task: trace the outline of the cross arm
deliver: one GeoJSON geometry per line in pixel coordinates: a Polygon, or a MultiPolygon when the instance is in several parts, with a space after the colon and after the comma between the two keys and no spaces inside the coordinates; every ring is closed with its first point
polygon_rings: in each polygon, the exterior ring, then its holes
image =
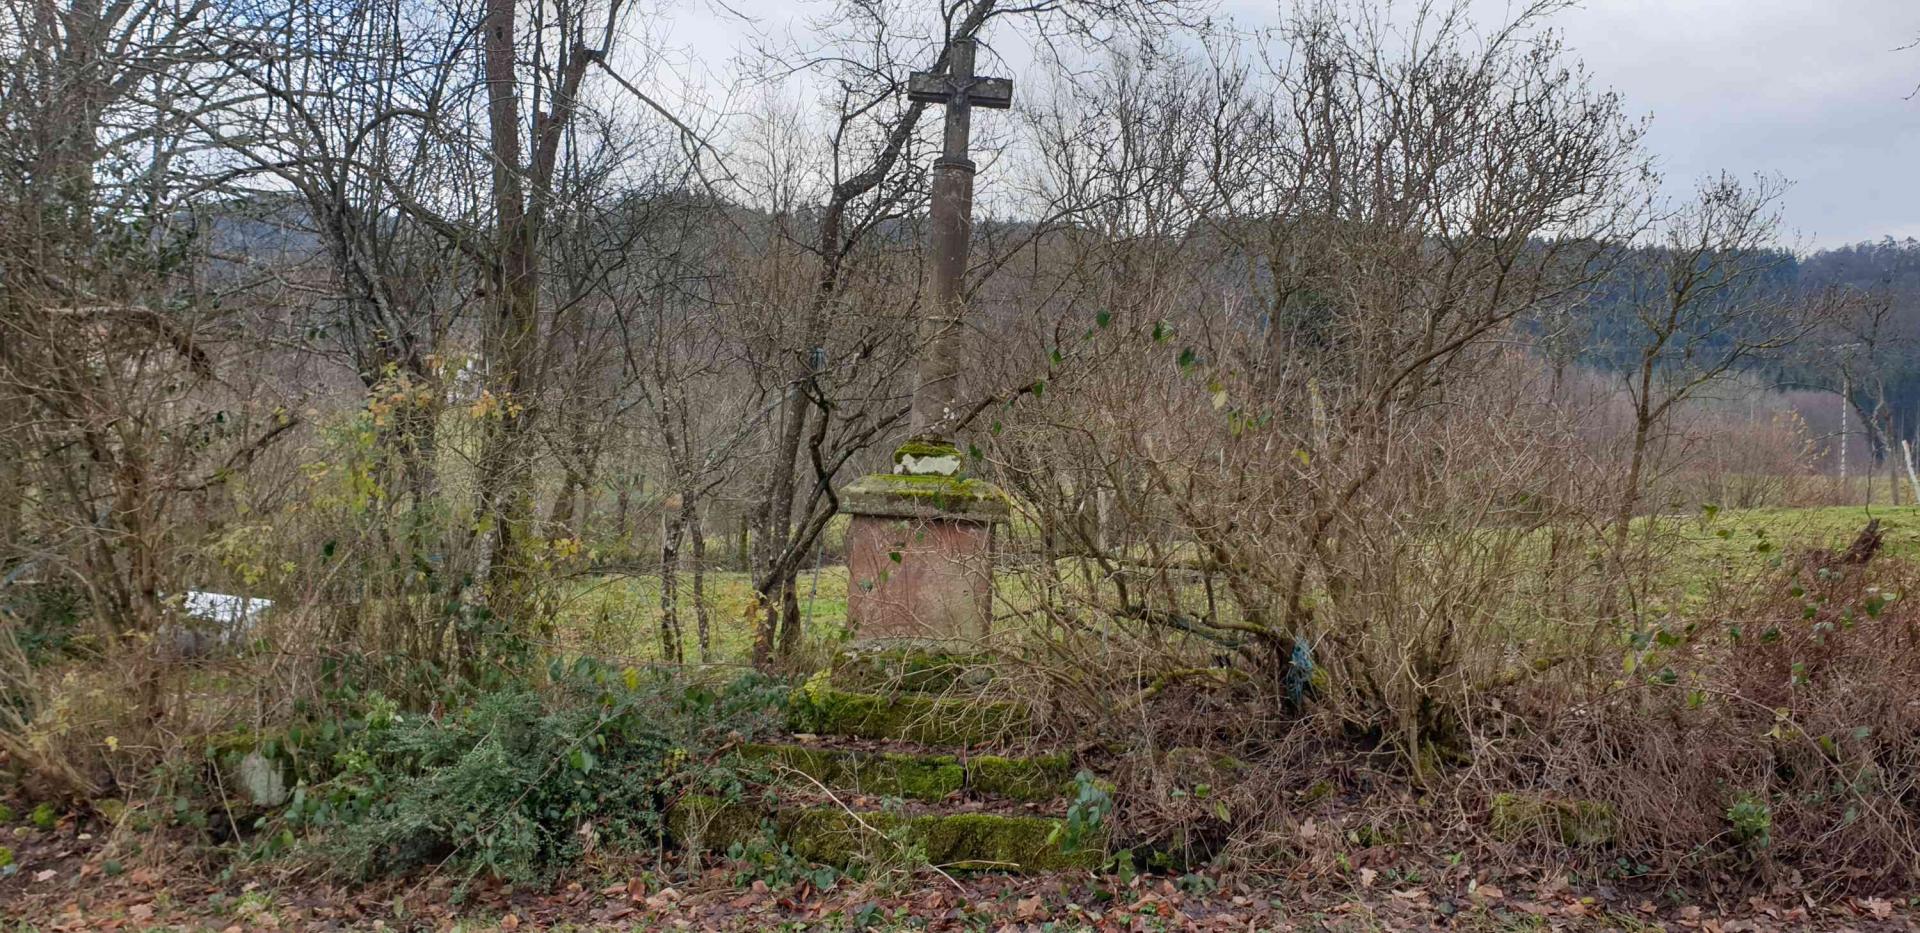
{"type": "Polygon", "coordinates": [[[908,89],[908,98],[913,101],[940,104],[955,103],[958,95],[964,92],[966,101],[973,106],[991,109],[1007,109],[1011,107],[1013,82],[1006,78],[974,78],[961,82],[945,74],[919,72],[911,74],[908,89]]]}

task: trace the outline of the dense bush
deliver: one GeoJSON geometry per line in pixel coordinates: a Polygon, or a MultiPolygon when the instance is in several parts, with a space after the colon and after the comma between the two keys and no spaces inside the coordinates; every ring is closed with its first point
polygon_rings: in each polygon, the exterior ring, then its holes
{"type": "Polygon", "coordinates": [[[1485,786],[1523,786],[1559,799],[1598,800],[1619,815],[1613,847],[1647,869],[1680,874],[1729,865],[1796,872],[1806,885],[1847,887],[1871,883],[1911,883],[1920,860],[1920,657],[1920,603],[1910,599],[1915,571],[1905,562],[1880,560],[1865,566],[1827,551],[1790,559],[1750,592],[1729,596],[1708,621],[1656,629],[1630,655],[1636,662],[1624,677],[1572,696],[1531,695],[1509,698],[1515,718],[1482,742],[1474,767],[1485,786]]]}
{"type": "Polygon", "coordinates": [[[688,788],[727,792],[738,784],[721,762],[728,747],[778,722],[784,687],[753,674],[719,687],[687,683],[665,673],[617,670],[584,659],[563,670],[557,663],[545,688],[518,687],[483,693],[464,709],[437,716],[406,715],[376,696],[368,704],[363,724],[337,754],[338,775],[320,785],[299,788],[280,817],[289,832],[306,831],[305,852],[341,875],[358,878],[435,864],[515,880],[537,877],[603,844],[645,847],[657,843],[667,805],[688,788]]]}

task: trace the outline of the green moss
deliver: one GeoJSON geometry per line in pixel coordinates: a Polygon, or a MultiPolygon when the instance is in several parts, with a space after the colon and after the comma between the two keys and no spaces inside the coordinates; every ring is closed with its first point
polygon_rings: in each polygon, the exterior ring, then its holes
{"type": "Polygon", "coordinates": [[[1065,752],[1033,758],[1009,758],[997,756],[976,756],[967,761],[971,787],[977,791],[1019,800],[1046,800],[1064,796],[1072,782],[1071,762],[1065,752]]]}
{"type": "Polygon", "coordinates": [[[58,822],[58,813],[51,803],[43,802],[35,807],[29,815],[29,821],[36,827],[43,830],[52,830],[58,822]]]}
{"type": "Polygon", "coordinates": [[[891,697],[842,691],[831,686],[824,671],[793,692],[789,706],[789,727],[796,732],[913,741],[931,745],[969,746],[1011,735],[1030,733],[1033,724],[1026,708],[1012,703],[928,697],[911,694],[891,697]]]}
{"type": "Polygon", "coordinates": [[[897,464],[909,456],[917,458],[940,457],[960,457],[961,453],[957,445],[948,442],[917,440],[910,440],[895,449],[892,461],[897,464]]]}
{"type": "Polygon", "coordinates": [[[931,864],[950,868],[1045,872],[1097,867],[1104,859],[1104,846],[1086,846],[1074,852],[1064,852],[1053,838],[1060,823],[1052,819],[973,813],[919,817],[912,827],[931,864]]]}
{"type": "Polygon", "coordinates": [[[704,795],[686,795],[670,807],[667,816],[668,833],[682,845],[695,845],[707,850],[723,852],[735,844],[744,844],[762,834],[762,816],[754,807],[704,795]]]}
{"type": "Polygon", "coordinates": [[[911,835],[898,832],[906,818],[886,811],[875,811],[856,814],[843,809],[821,807],[788,812],[779,818],[783,839],[797,856],[814,862],[845,867],[891,854],[891,850],[914,843],[911,835]]]}
{"type": "Polygon", "coordinates": [[[1303,805],[1312,805],[1333,795],[1337,789],[1331,781],[1319,780],[1310,785],[1301,795],[1301,801],[1303,805]]]}
{"type": "Polygon", "coordinates": [[[957,500],[998,498],[1000,494],[996,487],[983,481],[956,476],[933,474],[877,474],[865,478],[877,489],[903,496],[952,498],[957,500]]]}
{"type": "Polygon", "coordinates": [[[13,821],[15,815],[11,808],[3,804],[0,804],[0,825],[4,825],[13,821]]]}
{"type": "Polygon", "coordinates": [[[991,483],[962,477],[931,474],[873,474],[861,478],[844,489],[840,497],[843,511],[850,514],[918,518],[942,517],[987,522],[1004,522],[1010,511],[1006,495],[991,483]]]}
{"type": "MultiPolygon", "coordinates": [[[[985,814],[934,814],[912,817],[886,811],[852,812],[832,806],[781,811],[771,819],[780,837],[796,856],[810,861],[844,867],[895,855],[901,847],[921,847],[929,863],[945,868],[1037,872],[1097,867],[1105,856],[1100,847],[1086,847],[1068,854],[1053,839],[1059,821],[1047,818],[985,814]]],[[[716,851],[754,837],[761,825],[751,808],[714,799],[688,797],[675,807],[669,823],[677,840],[716,851]]]]}
{"type": "Polygon", "coordinates": [[[886,796],[933,801],[943,799],[965,787],[966,773],[956,758],[946,755],[918,755],[827,749],[798,746],[748,746],[744,751],[747,757],[773,761],[798,771],[829,788],[886,796]]]}
{"type": "Polygon", "coordinates": [[[751,759],[771,761],[795,770],[831,789],[936,802],[970,787],[977,792],[1020,800],[1049,800],[1064,796],[1071,781],[1070,762],[1064,753],[1032,758],[1013,758],[989,755],[972,757],[963,762],[952,755],[929,755],[833,749],[793,745],[749,745],[742,752],[751,759]]]}
{"type": "Polygon", "coordinates": [[[1584,799],[1560,800],[1532,794],[1500,793],[1492,801],[1491,827],[1495,834],[1506,841],[1523,841],[1545,833],[1568,846],[1596,846],[1611,843],[1617,831],[1617,817],[1613,808],[1604,802],[1584,799]]]}
{"type": "Polygon", "coordinates": [[[1403,820],[1382,825],[1364,824],[1351,831],[1350,837],[1355,844],[1367,848],[1396,845],[1407,842],[1411,825],[1403,820]]]}
{"type": "Polygon", "coordinates": [[[91,802],[92,809],[109,824],[118,825],[124,818],[128,810],[126,803],[118,798],[102,798],[91,802]]]}
{"type": "Polygon", "coordinates": [[[15,859],[14,854],[11,848],[4,846],[0,846],[0,869],[3,869],[13,864],[15,859]]]}
{"type": "Polygon", "coordinates": [[[858,691],[905,690],[920,692],[942,692],[964,683],[983,682],[991,678],[990,659],[979,653],[955,653],[916,645],[850,650],[841,655],[834,667],[832,682],[841,688],[858,691]]]}
{"type": "Polygon", "coordinates": [[[261,742],[260,737],[251,730],[241,729],[212,734],[206,738],[206,750],[209,757],[219,759],[243,757],[258,748],[261,742]]]}

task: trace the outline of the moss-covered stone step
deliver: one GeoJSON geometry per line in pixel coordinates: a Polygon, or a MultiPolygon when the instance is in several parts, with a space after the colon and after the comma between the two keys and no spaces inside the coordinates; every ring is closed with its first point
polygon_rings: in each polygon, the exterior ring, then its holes
{"type": "Polygon", "coordinates": [[[770,832],[801,859],[843,867],[887,861],[909,851],[925,858],[927,864],[952,869],[1037,873],[1098,867],[1105,859],[1105,839],[1086,840],[1071,849],[1061,843],[1059,819],[986,813],[932,813],[913,815],[888,811],[851,811],[836,807],[818,806],[768,811],[741,803],[729,803],[713,797],[689,796],[675,805],[669,813],[669,830],[680,845],[723,852],[736,844],[746,845],[770,832]]]}
{"type": "Polygon", "coordinates": [[[923,754],[789,744],[783,745],[749,745],[743,752],[750,758],[776,763],[799,772],[831,789],[936,802],[962,791],[1021,801],[1051,800],[1067,795],[1072,785],[1072,766],[1065,752],[1028,758],[978,755],[963,758],[947,754],[923,754]]]}
{"type": "Polygon", "coordinates": [[[1014,703],[912,694],[887,695],[844,691],[832,685],[829,674],[822,671],[792,693],[789,703],[789,727],[793,732],[887,740],[902,740],[937,746],[967,746],[1030,735],[1034,727],[1029,709],[1014,703]]]}
{"type": "Polygon", "coordinates": [[[991,658],[963,645],[951,645],[919,640],[892,640],[857,645],[843,650],[834,663],[831,682],[837,688],[850,691],[879,693],[904,691],[934,693],[982,687],[992,680],[991,658]]]}

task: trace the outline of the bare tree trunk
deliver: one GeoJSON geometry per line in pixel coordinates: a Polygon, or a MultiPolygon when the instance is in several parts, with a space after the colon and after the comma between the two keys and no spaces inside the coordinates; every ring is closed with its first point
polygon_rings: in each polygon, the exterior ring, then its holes
{"type": "Polygon", "coordinates": [[[625,477],[621,477],[618,481],[616,496],[613,534],[623,553],[630,543],[631,527],[631,503],[632,487],[625,477]]]}
{"type": "Polygon", "coordinates": [[[684,660],[682,629],[679,616],[678,584],[679,548],[684,532],[686,510],[683,503],[667,502],[662,507],[661,580],[660,603],[661,607],[660,636],[663,660],[679,664],[684,660]]]}
{"type": "MultiPolygon", "coordinates": [[[[524,625],[527,573],[524,549],[533,535],[532,472],[525,440],[537,328],[537,288],[532,237],[522,180],[521,123],[515,65],[516,6],[513,0],[487,0],[483,26],[484,76],[488,86],[498,264],[483,339],[491,398],[479,461],[478,497],[486,532],[483,560],[483,591],[490,617],[524,625]]],[[[478,656],[479,644],[468,644],[462,653],[470,662],[478,656]]]]}
{"type": "Polygon", "coordinates": [[[570,466],[564,470],[560,488],[556,491],[553,503],[549,511],[548,523],[554,535],[560,537],[573,537],[576,512],[576,500],[584,488],[585,480],[577,470],[570,466]]]}
{"type": "Polygon", "coordinates": [[[697,633],[700,661],[705,664],[711,660],[710,621],[705,591],[706,541],[702,519],[694,503],[694,498],[689,489],[686,504],[692,551],[692,596],[697,625],[697,633]]]}

